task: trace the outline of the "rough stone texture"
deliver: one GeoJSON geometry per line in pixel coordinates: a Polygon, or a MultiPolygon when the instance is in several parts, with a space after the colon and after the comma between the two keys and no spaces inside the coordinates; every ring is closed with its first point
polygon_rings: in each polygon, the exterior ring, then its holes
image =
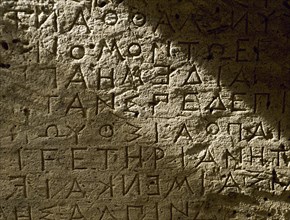
{"type": "Polygon", "coordinates": [[[138,220],[203,219],[290,219],[290,154],[289,150],[290,132],[290,59],[289,55],[290,1],[283,0],[116,0],[0,0],[0,101],[0,220],[22,220],[41,219],[45,220],[102,219],[138,220]]]}

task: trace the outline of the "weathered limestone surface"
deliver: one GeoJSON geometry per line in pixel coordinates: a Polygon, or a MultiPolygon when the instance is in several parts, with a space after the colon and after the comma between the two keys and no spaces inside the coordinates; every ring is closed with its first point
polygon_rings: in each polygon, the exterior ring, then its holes
{"type": "Polygon", "coordinates": [[[0,0],[0,216],[0,220],[71,220],[78,219],[103,220],[117,219],[124,220],[217,219],[290,219],[290,58],[289,54],[290,18],[290,0],[60,0],[0,0]]]}

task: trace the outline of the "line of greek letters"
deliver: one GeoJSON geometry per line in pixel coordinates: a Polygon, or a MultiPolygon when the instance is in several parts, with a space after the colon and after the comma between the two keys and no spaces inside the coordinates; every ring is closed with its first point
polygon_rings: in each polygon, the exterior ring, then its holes
{"type": "MultiPolygon", "coordinates": [[[[121,175],[117,177],[110,175],[104,181],[103,177],[96,181],[96,179],[92,180],[97,185],[99,190],[93,193],[98,197],[95,199],[114,198],[117,194],[125,197],[134,194],[140,196],[149,196],[155,198],[168,198],[170,195],[173,198],[185,190],[190,195],[194,195],[193,187],[197,179],[193,181],[189,180],[190,176],[174,177],[169,180],[167,179],[162,181],[163,177],[158,174],[137,174],[131,175],[121,175]],[[166,188],[162,187],[164,184],[168,186],[166,188]],[[117,183],[121,180],[121,184],[117,183]],[[117,178],[120,180],[115,180],[117,178]]],[[[290,183],[283,180],[279,180],[277,172],[274,169],[271,177],[270,173],[267,177],[262,177],[258,175],[255,175],[256,171],[249,171],[252,172],[244,175],[231,171],[221,177],[224,179],[219,179],[220,185],[221,185],[218,191],[220,193],[229,188],[231,188],[240,192],[243,187],[250,187],[262,181],[268,182],[272,181],[272,184],[282,184],[283,188],[282,190],[289,190],[290,183]],[[242,181],[240,177],[244,177],[242,181]]],[[[53,179],[45,179],[44,182],[45,186],[43,195],[45,199],[53,199],[58,193],[62,191],[63,199],[82,199],[86,198],[87,191],[86,190],[86,186],[80,179],[74,178],[64,186],[60,186],[59,191],[52,196],[51,189],[53,179]]],[[[6,199],[8,200],[21,197],[26,198],[30,198],[27,189],[32,182],[28,182],[26,176],[9,176],[15,189],[6,199]]],[[[198,191],[202,196],[205,192],[205,190],[213,190],[210,188],[207,189],[205,179],[206,181],[206,174],[203,169],[196,175],[201,182],[198,183],[198,191]]],[[[284,158],[283,154],[287,151],[282,150],[280,151],[272,151],[276,154],[278,154],[277,159],[280,157],[284,158]]],[[[263,161],[262,155],[255,155],[254,159],[262,159],[263,161]]]]}
{"type": "MultiPolygon", "coordinates": [[[[251,6],[249,5],[244,5],[245,11],[238,10],[237,11],[225,9],[224,14],[227,14],[228,19],[224,19],[230,22],[224,23],[221,27],[215,28],[211,27],[207,29],[203,28],[201,24],[199,24],[200,21],[196,19],[197,15],[193,13],[189,13],[184,20],[180,22],[178,26],[173,26],[173,19],[177,17],[170,17],[166,11],[160,12],[160,16],[153,26],[153,33],[160,29],[168,31],[175,34],[178,30],[181,31],[185,28],[189,28],[189,25],[194,26],[195,30],[200,33],[215,33],[217,34],[221,32],[237,30],[243,30],[243,34],[248,34],[250,30],[250,24],[255,23],[254,27],[257,25],[262,26],[262,29],[265,34],[269,33],[270,29],[271,20],[278,16],[275,10],[273,10],[267,14],[263,13],[262,9],[253,13],[248,8],[251,6]],[[239,27],[244,24],[244,29],[239,27]]],[[[54,32],[67,32],[79,27],[84,33],[92,33],[89,24],[91,24],[92,16],[86,17],[82,8],[78,7],[74,12],[73,19],[66,30],[59,26],[61,15],[61,10],[51,9],[48,14],[40,5],[32,6],[30,10],[12,9],[8,12],[13,12],[15,16],[9,16],[14,22],[17,29],[20,28],[25,29],[24,25],[22,25],[23,20],[19,17],[19,13],[31,14],[35,13],[34,26],[38,29],[42,28],[44,24],[50,23],[54,32]],[[45,14],[45,16],[41,15],[45,14]]],[[[100,15],[102,23],[111,26],[118,24],[119,14],[114,10],[108,10],[101,15],[100,15]]],[[[146,16],[140,12],[137,12],[131,16],[128,16],[127,22],[139,27],[144,26],[147,20],[146,16]]],[[[90,3],[85,5],[91,13],[100,13],[101,11],[97,10],[93,10],[97,7],[101,8],[108,3],[104,1],[95,0],[90,3]]],[[[287,1],[285,1],[284,6],[287,7],[287,1]]]]}
{"type": "MultiPolygon", "coordinates": [[[[162,46],[153,41],[150,51],[143,50],[141,44],[136,42],[132,42],[127,45],[124,49],[118,47],[118,42],[114,37],[109,44],[107,39],[101,39],[97,45],[99,51],[96,55],[97,59],[95,60],[99,61],[103,59],[108,56],[116,57],[120,61],[125,61],[125,58],[138,57],[144,52],[149,54],[151,58],[151,63],[158,65],[158,60],[161,60],[161,55],[165,54],[166,58],[171,58],[171,46],[172,42],[168,41],[166,45],[162,46]],[[108,51],[109,53],[105,52],[108,51]]],[[[214,55],[216,55],[215,58],[220,57],[221,60],[230,60],[235,57],[237,62],[242,64],[246,62],[253,61],[259,61],[261,58],[262,52],[266,52],[266,45],[269,44],[269,41],[264,39],[259,39],[253,43],[249,38],[236,39],[236,48],[235,55],[231,56],[224,57],[219,54],[213,54],[213,48],[220,48],[222,55],[225,54],[225,47],[218,43],[214,43],[206,46],[209,54],[207,59],[214,59],[214,55]],[[249,49],[251,44],[254,44],[253,50],[249,49]]],[[[200,50],[205,47],[198,41],[180,41],[176,43],[182,47],[186,46],[186,51],[183,51],[187,61],[188,62],[192,61],[193,49],[200,50]]],[[[87,48],[83,45],[75,45],[69,48],[68,54],[71,58],[76,60],[80,60],[84,58],[87,53],[87,48]]],[[[245,82],[249,81],[244,77],[244,72],[241,67],[239,72],[236,76],[234,82],[231,83],[234,84],[235,80],[245,82]],[[243,77],[243,80],[239,79],[243,77]]],[[[88,48],[92,49],[94,44],[90,44],[88,48]]],[[[57,44],[57,37],[55,40],[56,42],[57,44]]],[[[220,73],[222,66],[220,66],[220,73]]]]}
{"type": "Polygon", "coordinates": [[[96,207],[97,211],[96,213],[90,212],[85,212],[85,206],[81,204],[75,203],[71,204],[64,207],[56,206],[51,206],[46,208],[42,208],[38,210],[33,208],[29,205],[21,206],[15,206],[11,212],[14,215],[3,214],[3,216],[8,216],[14,219],[19,220],[30,220],[35,219],[36,213],[41,212],[41,216],[36,219],[42,219],[44,220],[60,218],[61,219],[78,220],[83,219],[81,220],[89,219],[93,217],[98,220],[113,219],[137,220],[138,219],[152,219],[159,220],[159,213],[153,217],[154,213],[150,211],[153,209],[157,209],[159,207],[162,218],[166,217],[171,220],[180,219],[189,219],[196,220],[207,219],[209,220],[218,219],[215,215],[208,212],[208,203],[201,200],[187,200],[180,202],[169,202],[161,207],[157,202],[154,206],[145,204],[135,204],[131,203],[122,205],[123,214],[116,216],[118,209],[117,207],[113,208],[110,207],[114,205],[101,205],[96,207]]]}
{"type": "MultiPolygon", "coordinates": [[[[165,157],[165,153],[163,149],[154,147],[147,149],[141,146],[132,147],[126,146],[119,149],[115,148],[98,148],[100,147],[92,148],[97,152],[99,152],[98,157],[99,170],[107,170],[116,168],[114,165],[117,159],[121,161],[122,167],[127,169],[132,167],[140,169],[144,167],[143,163],[148,161],[153,162],[146,164],[156,170],[159,164],[165,157]],[[149,153],[148,157],[145,153],[149,153]]],[[[89,169],[82,164],[87,164],[88,160],[86,159],[88,155],[87,153],[89,148],[85,147],[72,147],[67,150],[65,158],[60,156],[62,151],[56,148],[46,148],[35,150],[35,153],[39,155],[39,165],[38,169],[41,171],[47,171],[58,168],[62,165],[62,160],[70,159],[72,170],[76,170],[89,169]]],[[[21,172],[25,167],[23,167],[23,158],[25,158],[34,151],[29,150],[29,152],[19,149],[16,156],[18,160],[17,169],[21,172]]],[[[28,167],[32,165],[31,161],[25,159],[24,164],[28,167]]],[[[89,168],[96,169],[93,165],[89,168]]]]}

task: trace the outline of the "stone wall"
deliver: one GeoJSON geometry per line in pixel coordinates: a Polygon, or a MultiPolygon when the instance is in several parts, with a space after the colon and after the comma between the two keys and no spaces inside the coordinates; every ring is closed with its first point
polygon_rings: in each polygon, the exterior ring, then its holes
{"type": "Polygon", "coordinates": [[[290,134],[290,58],[289,54],[290,18],[290,2],[286,0],[0,0],[0,174],[0,220],[64,220],[84,219],[96,220],[119,219],[134,220],[253,219],[290,219],[290,154],[289,150],[290,134]]]}

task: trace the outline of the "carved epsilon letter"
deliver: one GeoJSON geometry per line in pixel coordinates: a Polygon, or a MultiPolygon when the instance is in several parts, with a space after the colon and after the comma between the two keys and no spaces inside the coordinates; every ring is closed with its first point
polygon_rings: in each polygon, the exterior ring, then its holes
{"type": "Polygon", "coordinates": [[[168,103],[169,101],[169,94],[167,93],[156,93],[158,94],[153,94],[152,107],[152,111],[153,109],[152,113],[154,116],[155,112],[155,106],[156,106],[161,102],[163,102],[168,103]]]}
{"type": "Polygon", "coordinates": [[[158,68],[156,71],[157,74],[155,74],[154,81],[151,83],[154,85],[169,85],[170,77],[171,72],[170,65],[157,64],[153,67],[158,68]]]}
{"type": "Polygon", "coordinates": [[[271,149],[271,152],[276,152],[277,154],[276,162],[276,166],[280,166],[280,153],[282,153],[282,157],[285,165],[288,166],[288,159],[286,155],[287,150],[288,151],[283,144],[281,144],[278,149],[271,149]]]}
{"type": "Polygon", "coordinates": [[[232,93],[231,98],[231,110],[232,112],[237,111],[246,111],[246,109],[242,107],[241,108],[241,104],[237,104],[239,105],[237,106],[236,102],[242,102],[243,100],[244,99],[239,99],[235,97],[238,96],[243,96],[247,94],[245,93],[232,93]]]}
{"type": "Polygon", "coordinates": [[[15,216],[15,220],[30,220],[34,219],[32,217],[32,213],[31,206],[27,206],[27,208],[26,206],[24,210],[24,207],[20,209],[17,207],[15,207],[14,212],[15,216]]]}
{"type": "Polygon", "coordinates": [[[87,148],[73,148],[71,149],[72,157],[72,170],[83,169],[87,169],[86,167],[80,166],[76,166],[76,161],[82,161],[85,159],[82,157],[76,157],[75,153],[78,151],[87,151],[87,148]]]}
{"type": "Polygon", "coordinates": [[[22,196],[25,198],[27,198],[27,180],[26,176],[10,176],[10,180],[13,181],[19,180],[18,181],[20,180],[18,179],[22,180],[20,182],[16,182],[14,184],[15,188],[18,188],[16,189],[12,192],[13,193],[6,198],[9,198],[13,196],[13,195],[17,193],[18,189],[19,188],[23,189],[21,190],[22,192],[22,196]]]}
{"type": "Polygon", "coordinates": [[[242,48],[241,46],[241,42],[249,42],[249,39],[238,39],[237,41],[236,56],[236,62],[247,62],[249,61],[247,58],[246,59],[244,54],[244,58],[241,58],[241,52],[245,52],[247,51],[246,48],[242,48]]]}
{"type": "Polygon", "coordinates": [[[159,175],[147,175],[148,181],[147,185],[148,189],[147,195],[151,196],[156,195],[160,195],[160,188],[159,179],[159,175]]]}

